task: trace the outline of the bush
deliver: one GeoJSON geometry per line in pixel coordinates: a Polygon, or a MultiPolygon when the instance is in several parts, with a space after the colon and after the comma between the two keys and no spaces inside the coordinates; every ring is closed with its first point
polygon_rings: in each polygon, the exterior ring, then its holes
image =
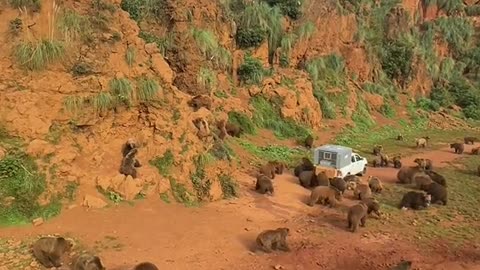
{"type": "Polygon", "coordinates": [[[295,138],[304,138],[306,134],[310,134],[310,131],[306,128],[297,124],[294,120],[288,119],[284,119],[280,114],[280,108],[278,104],[261,96],[256,96],[251,99],[250,103],[254,109],[253,121],[258,127],[268,129],[273,131],[276,137],[280,139],[295,138]]]}
{"type": "Polygon", "coordinates": [[[265,39],[266,35],[266,33],[261,27],[257,26],[258,27],[246,28],[240,28],[237,30],[236,37],[237,44],[239,48],[244,49],[253,48],[257,47],[261,45],[265,39]]]}
{"type": "Polygon", "coordinates": [[[256,129],[254,124],[252,120],[244,114],[237,112],[232,111],[228,113],[228,122],[232,124],[234,124],[242,128],[243,131],[248,134],[255,134],[256,129]]]}
{"type": "Polygon", "coordinates": [[[31,70],[40,70],[44,69],[48,65],[63,58],[65,51],[64,45],[60,42],[52,40],[47,40],[46,39],[36,42],[26,42],[22,43],[15,48],[15,56],[20,65],[31,70]]]}
{"type": "Polygon", "coordinates": [[[480,120],[480,106],[476,105],[470,105],[463,109],[463,114],[466,116],[464,117],[470,118],[476,120],[480,120]]]}
{"type": "Polygon", "coordinates": [[[430,95],[430,99],[434,102],[438,104],[443,107],[447,107],[451,106],[454,102],[454,101],[451,95],[447,89],[443,87],[434,87],[431,92],[430,95]]]}
{"type": "Polygon", "coordinates": [[[38,202],[39,197],[46,189],[46,184],[45,175],[39,173],[38,168],[33,159],[24,153],[18,152],[16,153],[10,153],[0,161],[0,197],[3,198],[13,197],[15,199],[9,204],[1,204],[0,211],[0,223],[4,224],[21,223],[28,223],[34,218],[45,215],[46,208],[41,206],[38,202]]]}
{"type": "Polygon", "coordinates": [[[413,51],[413,47],[408,44],[396,40],[388,42],[384,46],[385,52],[382,58],[382,67],[385,72],[390,79],[398,81],[403,84],[407,82],[410,78],[412,70],[412,65],[414,53],[413,51]]]}
{"type": "Polygon", "coordinates": [[[165,10],[168,10],[167,4],[166,0],[153,0],[149,1],[139,0],[121,0],[120,6],[123,10],[129,13],[132,19],[138,22],[152,16],[156,19],[164,19],[165,15],[165,10]]]}
{"type": "Polygon", "coordinates": [[[385,103],[380,107],[380,111],[382,114],[383,115],[388,118],[392,118],[395,117],[395,111],[391,106],[390,104],[386,103],[385,103]]]}
{"type": "Polygon", "coordinates": [[[238,190],[238,185],[235,180],[231,175],[227,174],[219,174],[218,178],[220,182],[224,200],[225,199],[228,199],[234,197],[238,197],[238,193],[237,188],[238,190]]]}
{"type": "Polygon", "coordinates": [[[295,20],[299,19],[302,15],[301,6],[302,8],[303,1],[295,0],[266,0],[269,5],[274,6],[278,6],[284,15],[289,17],[294,20],[295,20]]]}
{"type": "Polygon", "coordinates": [[[255,58],[254,57],[250,55],[246,55],[244,58],[244,62],[238,69],[237,73],[239,76],[241,81],[247,84],[256,84],[260,83],[263,79],[264,75],[264,69],[262,64],[260,60],[255,58]]]}
{"type": "Polygon", "coordinates": [[[434,101],[430,99],[425,98],[421,98],[416,101],[416,105],[417,107],[426,111],[437,111],[440,109],[440,105],[434,101]]]}

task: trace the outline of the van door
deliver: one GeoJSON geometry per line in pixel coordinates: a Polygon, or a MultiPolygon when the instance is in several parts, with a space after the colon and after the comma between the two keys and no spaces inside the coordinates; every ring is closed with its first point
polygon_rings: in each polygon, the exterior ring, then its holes
{"type": "Polygon", "coordinates": [[[362,164],[363,163],[359,162],[361,159],[358,155],[354,154],[353,156],[352,154],[352,159],[351,174],[354,175],[355,175],[363,171],[362,164]]]}

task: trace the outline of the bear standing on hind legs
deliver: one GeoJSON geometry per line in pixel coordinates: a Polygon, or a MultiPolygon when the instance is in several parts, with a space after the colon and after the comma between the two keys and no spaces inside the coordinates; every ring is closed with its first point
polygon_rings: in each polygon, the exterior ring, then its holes
{"type": "Polygon", "coordinates": [[[134,139],[130,138],[129,138],[122,148],[122,153],[123,157],[121,166],[119,171],[120,173],[125,175],[126,176],[130,175],[134,178],[137,178],[137,172],[136,168],[141,167],[141,166],[140,162],[136,159],[136,155],[138,152],[138,147],[134,139]]]}

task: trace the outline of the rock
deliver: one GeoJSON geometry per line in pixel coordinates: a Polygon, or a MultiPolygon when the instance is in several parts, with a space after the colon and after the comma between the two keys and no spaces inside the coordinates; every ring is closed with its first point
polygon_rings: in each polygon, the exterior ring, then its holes
{"type": "Polygon", "coordinates": [[[77,205],[75,204],[71,204],[73,205],[70,205],[66,208],[69,210],[70,210],[77,207],[77,205]]]}
{"type": "Polygon", "coordinates": [[[274,268],[275,270],[279,270],[284,269],[282,265],[275,265],[274,268]]]}
{"type": "Polygon", "coordinates": [[[129,201],[134,199],[136,195],[140,193],[140,192],[143,188],[143,181],[139,179],[134,179],[130,176],[127,176],[124,182],[119,186],[117,191],[120,193],[125,200],[129,201]]]}
{"type": "Polygon", "coordinates": [[[262,88],[261,90],[258,86],[251,86],[250,88],[249,86],[248,92],[249,90],[249,95],[252,96],[252,97],[257,95],[261,93],[262,92],[262,88]]]}
{"type": "Polygon", "coordinates": [[[43,218],[37,218],[32,221],[33,226],[39,226],[43,224],[44,222],[43,218]]]}
{"type": "Polygon", "coordinates": [[[144,47],[146,52],[148,53],[146,54],[152,55],[156,53],[159,53],[160,51],[156,43],[149,43],[144,45],[146,46],[144,47]]]}
{"type": "Polygon", "coordinates": [[[112,184],[112,180],[110,178],[101,176],[97,176],[96,181],[96,185],[100,187],[103,190],[108,190],[108,188],[110,188],[112,184]]]}
{"type": "Polygon", "coordinates": [[[118,173],[120,174],[118,174],[110,180],[110,184],[109,187],[114,189],[117,190],[124,181],[126,177],[122,174],[118,173]]]}
{"type": "Polygon", "coordinates": [[[82,204],[82,206],[89,208],[102,208],[108,205],[107,204],[103,199],[98,198],[91,195],[85,195],[82,204]]]}
{"type": "Polygon", "coordinates": [[[172,70],[168,64],[160,53],[156,53],[151,56],[152,68],[163,80],[166,84],[173,84],[174,76],[174,74],[172,70]]]}
{"type": "Polygon", "coordinates": [[[27,148],[27,154],[28,154],[34,157],[39,157],[54,153],[55,152],[55,148],[46,141],[38,139],[33,139],[35,140],[31,141],[27,148]]]}

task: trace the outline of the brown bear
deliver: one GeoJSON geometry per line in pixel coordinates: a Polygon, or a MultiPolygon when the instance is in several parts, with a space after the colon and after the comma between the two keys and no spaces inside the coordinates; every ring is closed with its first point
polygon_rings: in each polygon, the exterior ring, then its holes
{"type": "Polygon", "coordinates": [[[450,144],[450,146],[451,150],[452,148],[454,149],[456,154],[462,154],[464,151],[464,144],[462,143],[454,143],[450,144]]]}
{"type": "Polygon", "coordinates": [[[326,205],[328,203],[331,207],[335,207],[337,203],[337,200],[340,201],[342,200],[342,196],[340,192],[340,191],[333,187],[329,186],[318,186],[313,189],[311,193],[310,198],[307,204],[310,206],[314,206],[314,204],[319,203],[326,205]]]}

